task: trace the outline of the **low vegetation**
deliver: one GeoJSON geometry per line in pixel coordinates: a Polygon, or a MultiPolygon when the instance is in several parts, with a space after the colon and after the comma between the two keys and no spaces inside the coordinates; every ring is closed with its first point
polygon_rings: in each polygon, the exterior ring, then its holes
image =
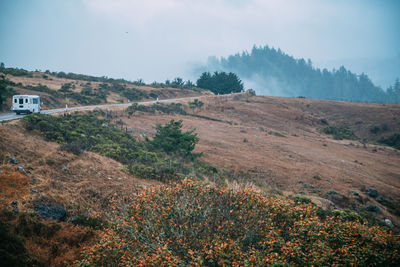
{"type": "Polygon", "coordinates": [[[180,103],[175,103],[165,104],[157,103],[152,105],[146,106],[148,105],[140,105],[136,103],[133,103],[127,110],[128,114],[131,115],[135,113],[136,112],[141,112],[154,114],[154,113],[158,112],[166,114],[176,114],[185,115],[188,113],[185,111],[185,107],[184,105],[180,103]]]}
{"type": "Polygon", "coordinates": [[[323,133],[333,135],[333,138],[337,140],[344,140],[342,139],[354,140],[358,139],[358,138],[350,128],[346,127],[327,126],[321,129],[322,134],[323,133]]]}
{"type": "Polygon", "coordinates": [[[79,266],[109,266],[113,265],[134,266],[196,266],[260,266],[273,265],[286,266],[297,265],[304,266],[365,265],[396,266],[400,260],[400,237],[383,228],[369,226],[358,221],[342,219],[342,213],[322,219],[318,215],[318,209],[307,201],[294,201],[265,196],[251,190],[236,190],[214,187],[190,180],[185,180],[180,183],[150,188],[130,199],[126,205],[119,204],[110,223],[110,228],[103,232],[97,242],[92,246],[83,248],[83,259],[79,266]]]}
{"type": "Polygon", "coordinates": [[[394,147],[395,148],[400,150],[400,133],[396,133],[388,137],[383,137],[378,140],[379,143],[394,147]]]}
{"type": "Polygon", "coordinates": [[[182,132],[182,121],[171,121],[165,125],[156,125],[157,133],[151,141],[148,137],[145,141],[137,140],[132,136],[122,131],[114,125],[101,117],[105,114],[98,112],[92,112],[88,114],[75,113],[57,117],[48,115],[34,114],[24,117],[22,121],[26,129],[41,135],[48,141],[60,143],[60,149],[79,155],[85,151],[92,151],[116,160],[126,165],[128,170],[133,174],[139,177],[162,181],[179,180],[188,175],[195,175],[200,179],[208,177],[217,183],[224,183],[225,179],[241,179],[242,174],[235,174],[226,170],[222,170],[198,160],[199,154],[193,152],[198,139],[194,131],[182,132]]]}

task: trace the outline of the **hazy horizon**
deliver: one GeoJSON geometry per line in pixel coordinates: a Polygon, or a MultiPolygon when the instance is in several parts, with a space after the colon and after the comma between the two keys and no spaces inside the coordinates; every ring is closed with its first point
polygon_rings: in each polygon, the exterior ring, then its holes
{"type": "Polygon", "coordinates": [[[311,59],[315,67],[333,69],[343,65],[354,73],[366,73],[375,84],[385,89],[400,75],[400,17],[400,1],[391,0],[379,1],[348,1],[340,0],[318,1],[314,0],[300,1],[286,0],[277,2],[273,1],[251,0],[247,1],[209,0],[203,1],[155,0],[151,1],[123,0],[114,1],[98,0],[51,1],[47,0],[31,1],[16,0],[0,2],[0,61],[9,66],[22,68],[70,72],[135,80],[141,78],[146,82],[163,81],[179,76],[185,79],[193,79],[192,70],[197,65],[205,64],[209,56],[224,57],[250,49],[253,45],[279,48],[284,52],[297,58],[311,59]]]}

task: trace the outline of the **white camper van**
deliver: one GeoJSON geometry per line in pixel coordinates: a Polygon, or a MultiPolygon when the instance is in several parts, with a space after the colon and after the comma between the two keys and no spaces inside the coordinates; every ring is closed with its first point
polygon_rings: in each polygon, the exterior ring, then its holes
{"type": "Polygon", "coordinates": [[[13,110],[16,114],[25,113],[39,113],[40,111],[40,97],[37,95],[14,95],[13,98],[13,104],[11,110],[13,110]]]}

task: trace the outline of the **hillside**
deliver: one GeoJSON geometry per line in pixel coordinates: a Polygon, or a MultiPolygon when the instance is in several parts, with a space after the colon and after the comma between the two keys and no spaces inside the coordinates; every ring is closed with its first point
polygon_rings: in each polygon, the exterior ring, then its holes
{"type": "MultiPolygon", "coordinates": [[[[308,262],[303,254],[292,257],[300,238],[292,236],[292,245],[287,237],[286,220],[289,228],[316,223],[329,236],[335,225],[354,231],[354,239],[349,239],[346,249],[355,254],[354,241],[365,233],[376,235],[396,246],[398,237],[389,231],[399,231],[400,219],[400,152],[394,148],[377,143],[382,139],[400,132],[400,109],[399,105],[367,104],[297,98],[261,97],[246,93],[221,96],[201,96],[197,102],[143,106],[133,105],[127,109],[117,109],[107,119],[101,111],[78,113],[53,117],[41,116],[30,116],[21,121],[2,123],[0,129],[1,190],[0,194],[1,222],[8,226],[13,234],[24,237],[31,263],[35,261],[49,265],[70,264],[81,259],[80,252],[85,253],[87,262],[100,264],[96,255],[110,255],[100,260],[107,263],[111,254],[104,254],[102,242],[108,243],[117,256],[121,237],[124,242],[125,226],[141,223],[139,213],[148,214],[142,219],[154,223],[155,229],[165,231],[167,223],[180,223],[184,226],[198,223],[183,215],[186,207],[190,214],[199,214],[199,207],[207,207],[213,203],[226,206],[210,207],[210,211],[204,210],[204,217],[229,207],[241,216],[248,216],[255,225],[268,225],[274,231],[269,233],[277,237],[275,247],[288,241],[277,257],[273,246],[268,255],[273,262],[282,263],[308,262]],[[193,162],[178,155],[155,151],[148,143],[156,134],[156,124],[166,125],[173,119],[182,121],[184,131],[194,131],[199,139],[194,152],[203,154],[193,162]],[[267,210],[281,210],[286,219],[281,222],[279,215],[274,222],[264,221],[261,209],[249,216],[241,194],[228,191],[247,192],[267,210]],[[62,205],[66,211],[65,217],[59,221],[41,219],[36,208],[49,203],[62,205]],[[353,138],[339,140],[323,132],[325,128],[347,129],[354,135],[338,135],[353,138]],[[214,196],[209,191],[214,185],[218,194],[230,198],[236,195],[241,202],[234,205],[229,202],[210,201],[214,196]],[[178,217],[168,217],[161,198],[177,208],[178,217]],[[178,184],[185,176],[213,185],[187,184],[178,184]],[[133,204],[133,209],[123,208],[134,200],[144,204],[139,208],[133,204]],[[380,226],[374,230],[361,225],[358,221],[380,226]],[[293,214],[301,209],[307,224],[293,214]],[[113,216],[122,216],[127,224],[120,225],[121,220],[112,220],[113,216]],[[158,224],[158,218],[170,218],[163,224],[158,224]],[[370,187],[376,188],[378,196],[372,196],[370,187]],[[384,219],[388,219],[395,225],[389,228],[384,219]],[[188,202],[180,202],[181,196],[187,195],[188,202]],[[317,206],[300,206],[311,201],[317,206]],[[163,196],[165,181],[169,184],[166,192],[163,196]],[[333,215],[341,218],[323,220],[333,215]],[[62,147],[63,142],[69,142],[71,146],[62,147]],[[157,213],[151,213],[152,207],[157,207],[157,213]],[[178,180],[177,186],[169,183],[178,180]],[[44,231],[49,233],[46,237],[42,237],[44,231]]],[[[140,263],[143,257],[151,257],[155,266],[158,260],[176,262],[194,262],[207,259],[208,252],[189,242],[193,237],[183,239],[187,252],[172,249],[176,244],[165,239],[162,247],[155,254],[146,246],[154,246],[153,236],[145,234],[148,243],[141,243],[143,255],[129,256],[132,262],[140,263]]],[[[218,259],[219,246],[236,253],[238,262],[249,258],[249,251],[238,249],[249,241],[237,239],[229,227],[216,238],[210,253],[218,259]]],[[[315,259],[322,264],[338,262],[346,256],[324,238],[332,252],[333,258],[323,256],[323,250],[303,244],[305,250],[315,250],[315,259]]],[[[396,258],[395,250],[373,243],[370,247],[377,248],[383,259],[396,258]]],[[[224,224],[244,227],[241,221],[222,213],[220,219],[224,224]]],[[[263,262],[268,257],[258,255],[254,262],[263,262]]],[[[371,255],[371,263],[378,259],[371,255]]],[[[205,245],[209,236],[204,236],[205,245]]],[[[205,232],[214,230],[202,228],[205,232]]],[[[296,228],[299,234],[303,228],[296,228]]]]}
{"type": "Polygon", "coordinates": [[[41,96],[42,109],[62,108],[66,105],[70,106],[91,105],[109,103],[124,103],[149,99],[149,100],[182,97],[196,96],[210,93],[207,91],[198,89],[193,86],[182,81],[179,83],[173,81],[168,84],[162,83],[155,83],[147,85],[140,81],[133,82],[120,79],[114,79],[102,77],[96,77],[70,73],[66,74],[62,72],[57,73],[53,72],[30,72],[25,70],[10,68],[0,68],[0,82],[4,83],[7,90],[3,104],[0,109],[4,112],[9,112],[11,104],[12,95],[19,94],[31,94],[41,96]]]}
{"type": "Polygon", "coordinates": [[[379,206],[382,210],[381,215],[387,216],[398,223],[400,217],[389,212],[387,208],[365,194],[368,188],[373,187],[384,197],[398,200],[400,185],[400,155],[397,149],[370,143],[384,136],[389,136],[400,131],[399,117],[400,107],[396,105],[366,104],[358,104],[343,102],[324,101],[296,98],[258,97],[250,97],[246,95],[239,96],[207,98],[203,109],[198,111],[197,116],[139,114],[124,120],[127,126],[147,135],[154,134],[153,123],[166,123],[172,118],[182,119],[186,129],[195,129],[200,139],[196,151],[203,152],[203,160],[212,164],[238,172],[247,173],[256,178],[253,182],[258,185],[280,191],[284,194],[303,194],[311,196],[323,205],[342,207],[361,207],[371,204],[379,206]],[[320,132],[327,124],[339,127],[348,125],[360,139],[357,140],[336,140],[331,136],[320,132]],[[371,127],[385,125],[388,130],[371,133],[371,127]],[[354,196],[351,190],[359,192],[362,197],[354,196]],[[334,189],[338,194],[327,194],[334,189]]]}
{"type": "Polygon", "coordinates": [[[201,71],[223,71],[234,72],[244,80],[247,87],[255,89],[259,95],[267,95],[293,97],[304,96],[308,98],[382,103],[400,103],[400,85],[399,80],[393,81],[393,85],[388,88],[381,88],[373,83],[366,73],[358,74],[354,73],[342,66],[337,69],[330,70],[315,67],[310,59],[306,60],[302,58],[297,59],[280,50],[267,46],[262,47],[254,46],[250,52],[246,51],[218,59],[215,57],[211,57],[201,71]]]}

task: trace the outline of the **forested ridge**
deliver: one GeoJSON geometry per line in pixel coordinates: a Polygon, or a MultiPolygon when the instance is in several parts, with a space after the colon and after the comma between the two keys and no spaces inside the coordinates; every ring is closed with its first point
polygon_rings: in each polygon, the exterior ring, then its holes
{"type": "Polygon", "coordinates": [[[302,96],[310,98],[353,101],[366,102],[391,103],[400,103],[400,83],[398,79],[394,83],[394,84],[385,90],[374,84],[367,75],[363,73],[359,75],[353,73],[342,66],[338,69],[329,70],[313,67],[311,60],[297,59],[283,52],[279,49],[271,48],[268,46],[260,47],[254,46],[250,52],[246,51],[224,58],[211,57],[208,62],[207,69],[211,70],[228,71],[238,74],[240,78],[244,80],[247,86],[254,86],[257,92],[261,94],[294,97],[302,96]]]}

